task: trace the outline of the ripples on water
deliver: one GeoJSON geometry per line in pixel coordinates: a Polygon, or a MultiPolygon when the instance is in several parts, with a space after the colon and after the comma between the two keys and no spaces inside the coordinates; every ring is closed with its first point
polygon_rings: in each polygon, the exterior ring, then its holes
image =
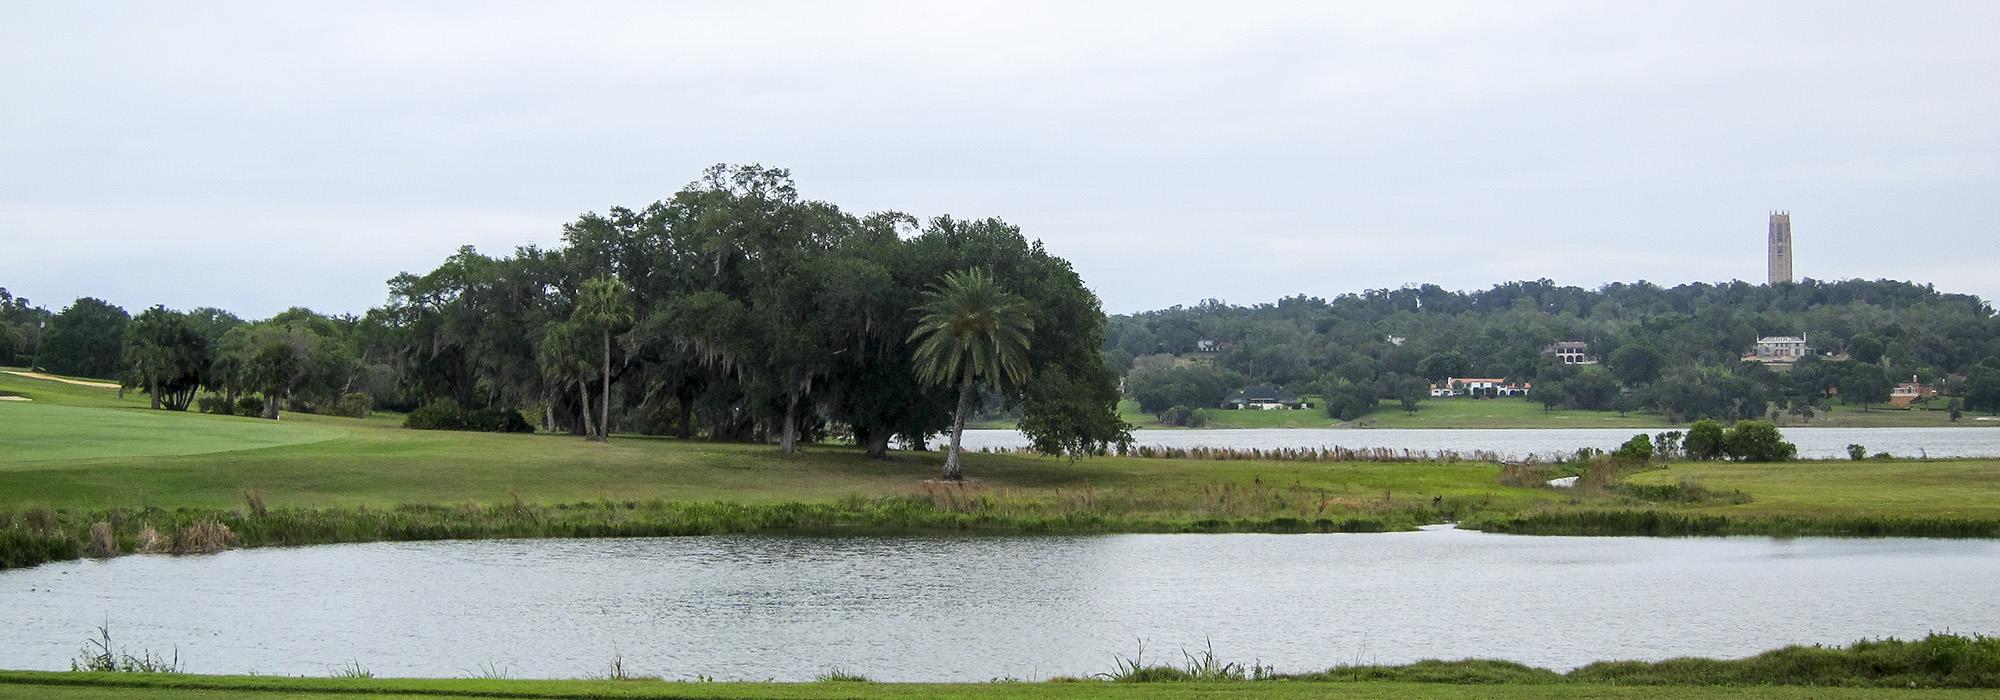
{"type": "Polygon", "coordinates": [[[1437,530],[1369,535],[1127,535],[1072,537],[838,538],[741,536],[646,539],[390,543],[238,551],[199,557],[133,556],[0,573],[0,667],[62,669],[91,629],[108,619],[120,643],[164,652],[177,646],[190,671],[324,675],[351,659],[382,676],[460,676],[489,663],[519,677],[575,677],[601,672],[615,653],[637,672],[679,678],[803,680],[834,667],[885,680],[979,680],[1088,674],[1109,669],[1146,638],[1149,659],[1171,661],[1208,640],[1227,659],[1303,672],[1341,663],[1486,656],[1564,668],[1600,659],[1743,655],[1791,643],[1844,643],[1871,636],[2000,631],[2000,544],[1980,541],[1720,538],[1687,539],[1518,537],[1437,530]]]}

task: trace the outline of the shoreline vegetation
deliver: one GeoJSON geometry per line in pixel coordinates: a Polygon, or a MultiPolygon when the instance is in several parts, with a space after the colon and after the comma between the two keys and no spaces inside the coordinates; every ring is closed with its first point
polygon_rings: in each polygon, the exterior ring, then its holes
{"type": "MultiPolygon", "coordinates": [[[[1413,412],[1405,412],[1397,401],[1381,400],[1374,411],[1348,422],[1329,417],[1324,409],[1260,410],[1204,409],[1206,420],[1198,429],[1560,429],[1593,428],[1666,430],[1686,428],[1692,421],[1675,422],[1655,412],[1620,413],[1614,410],[1546,409],[1534,401],[1518,398],[1477,399],[1463,397],[1425,400],[1413,412]]],[[[1780,428],[1952,427],[1957,428],[2000,427],[2000,420],[1979,420],[1983,415],[1968,414],[1952,422],[1949,411],[1927,404],[1905,408],[1877,405],[1864,409],[1834,401],[1810,420],[1791,414],[1777,415],[1780,428]]],[[[1140,409],[1137,402],[1129,399],[1119,402],[1119,417],[1140,430],[1185,430],[1191,427],[1172,425],[1140,409]]],[[[1011,420],[989,418],[967,425],[976,429],[1013,429],[1011,420]]]]}
{"type": "Polygon", "coordinates": [[[93,639],[71,672],[0,671],[0,696],[73,697],[226,697],[237,694],[394,694],[398,696],[707,698],[892,697],[1120,697],[1141,692],[1147,697],[1178,696],[1177,692],[1275,697],[1315,697],[1337,692],[1345,697],[1588,697],[1597,698],[1818,697],[1957,697],[1948,691],[2000,688],[2000,638],[1933,633],[1919,640],[1863,640],[1844,646],[1789,646],[1738,659],[1678,658],[1661,661],[1599,661],[1565,672],[1491,659],[1427,660],[1395,665],[1338,665],[1314,672],[1283,672],[1256,662],[1248,664],[1220,659],[1213,650],[1181,651],[1178,662],[1147,661],[1143,647],[1132,657],[1117,656],[1111,670],[1087,676],[1040,679],[997,678],[985,683],[879,683],[856,671],[839,669],[820,672],[812,683],[714,681],[697,674],[691,682],[650,675],[621,656],[610,661],[607,672],[577,680],[512,680],[499,668],[472,679],[379,679],[358,659],[330,667],[330,678],[186,674],[151,651],[132,652],[113,646],[108,630],[101,630],[102,640],[93,639]]]}
{"type": "Polygon", "coordinates": [[[970,482],[934,482],[937,452],[897,452],[872,460],[856,447],[812,445],[788,456],[766,445],[620,436],[607,444],[555,436],[405,430],[392,415],[357,419],[294,413],[282,421],[144,410],[144,403],[107,389],[0,375],[0,389],[35,396],[37,402],[0,404],[0,429],[11,449],[0,453],[0,568],[130,553],[200,553],[238,547],[482,538],[663,536],[736,533],[948,533],[1391,532],[1444,522],[1489,532],[1543,535],[1696,535],[2000,537],[2000,460],[1832,460],[1777,463],[1577,461],[1503,466],[1489,453],[1413,453],[1359,450],[1134,451],[1132,455],[1069,459],[1006,453],[967,453],[970,482]],[[1548,479],[1578,476],[1576,489],[1548,488],[1548,479]]]}

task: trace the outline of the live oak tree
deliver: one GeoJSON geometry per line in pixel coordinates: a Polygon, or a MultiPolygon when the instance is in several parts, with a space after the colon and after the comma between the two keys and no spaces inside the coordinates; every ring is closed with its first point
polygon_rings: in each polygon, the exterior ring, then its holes
{"type": "Polygon", "coordinates": [[[56,374],[110,378],[122,375],[122,350],[129,315],[122,309],[102,300],[86,297],[77,300],[52,318],[37,348],[35,365],[56,374]]]}
{"type": "Polygon", "coordinates": [[[187,410],[197,390],[206,382],[212,360],[209,343],[188,315],[155,305],[130,322],[124,353],[125,374],[121,382],[126,388],[135,388],[149,394],[152,409],[187,410]]]}
{"type": "Polygon", "coordinates": [[[915,346],[916,374],[922,382],[935,385],[954,384],[958,394],[942,476],[946,480],[962,480],[961,445],[966,416],[972,409],[976,385],[982,381],[998,387],[1025,383],[1031,372],[1028,362],[1029,336],[1035,326],[1024,299],[1005,290],[986,273],[976,268],[949,274],[925,296],[918,324],[909,339],[915,346]]]}

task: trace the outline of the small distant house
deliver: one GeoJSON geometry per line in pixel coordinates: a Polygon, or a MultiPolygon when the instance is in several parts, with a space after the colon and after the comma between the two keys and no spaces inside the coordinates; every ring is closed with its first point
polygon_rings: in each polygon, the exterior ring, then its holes
{"type": "Polygon", "coordinates": [[[1598,359],[1591,354],[1588,343],[1583,341],[1561,341],[1543,348],[1542,354],[1556,357],[1565,365],[1581,365],[1598,364],[1598,359]]]}
{"type": "Polygon", "coordinates": [[[1407,341],[1407,337],[1391,334],[1389,335],[1385,335],[1384,340],[1391,345],[1399,347],[1403,346],[1407,341]]]}
{"type": "Polygon", "coordinates": [[[1763,363],[1769,365],[1783,365],[1788,366],[1811,354],[1806,338],[1798,336],[1768,336],[1758,338],[1750,353],[1743,356],[1743,360],[1763,363]]]}
{"type": "Polygon", "coordinates": [[[1248,387],[1237,391],[1222,403],[1221,408],[1236,410],[1291,410],[1312,408],[1312,403],[1303,400],[1295,394],[1274,385],[1266,384],[1248,387]]]}
{"type": "Polygon", "coordinates": [[[1199,353],[1218,353],[1227,351],[1234,345],[1231,342],[1222,340],[1204,339],[1199,339],[1196,343],[1196,351],[1199,353]]]}
{"type": "Polygon", "coordinates": [[[1917,377],[1913,375],[1908,382],[1903,382],[1896,384],[1891,393],[1889,401],[1893,406],[1906,407],[1914,403],[1934,398],[1941,393],[1939,387],[1920,383],[1917,377]]]}
{"type": "Polygon", "coordinates": [[[1521,382],[1509,382],[1499,378],[1447,378],[1444,382],[1430,385],[1430,397],[1437,398],[1468,397],[1481,398],[1510,397],[1526,396],[1532,389],[1531,383],[1521,382]]]}

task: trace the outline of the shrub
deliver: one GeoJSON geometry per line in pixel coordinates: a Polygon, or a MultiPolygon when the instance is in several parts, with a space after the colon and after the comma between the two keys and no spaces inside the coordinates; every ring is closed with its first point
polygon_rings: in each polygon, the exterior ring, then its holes
{"type": "Polygon", "coordinates": [[[1784,440],[1776,427],[1764,421],[1746,420],[1738,423],[1727,432],[1722,450],[1733,460],[1755,462],[1779,462],[1789,460],[1796,456],[1796,446],[1784,440]]]}
{"type": "Polygon", "coordinates": [[[1847,453],[1851,460],[1858,461],[1864,460],[1867,456],[1866,448],[1862,445],[1858,444],[1851,444],[1846,447],[1847,453]]]}
{"type": "Polygon", "coordinates": [[[246,396],[238,400],[237,405],[237,415],[250,416],[254,417],[263,415],[264,405],[264,399],[254,396],[246,396]]]}
{"type": "Polygon", "coordinates": [[[453,430],[510,433],[531,433],[535,429],[517,411],[496,409],[463,410],[450,400],[438,400],[417,409],[408,414],[403,427],[422,430],[453,430]]]}
{"type": "Polygon", "coordinates": [[[1630,461],[1643,462],[1650,460],[1654,453],[1654,447],[1652,439],[1644,433],[1636,435],[1618,448],[1612,455],[1613,457],[1630,461]]]}
{"type": "Polygon", "coordinates": [[[465,429],[486,432],[509,433],[533,433],[535,428],[518,411],[504,409],[482,409],[465,413],[465,429]]]}
{"type": "Polygon", "coordinates": [[[222,415],[234,415],[235,407],[224,397],[212,395],[208,395],[197,398],[198,410],[202,413],[222,415]]]}
{"type": "Polygon", "coordinates": [[[1164,411],[1158,417],[1163,424],[1180,427],[1198,428],[1207,424],[1209,417],[1205,410],[1193,409],[1180,405],[1176,405],[1164,411]]]}
{"type": "Polygon", "coordinates": [[[1723,455],[1724,431],[1721,425],[1713,419],[1703,419],[1695,422],[1690,426],[1683,443],[1683,449],[1689,458],[1704,460],[1715,459],[1723,455]]]}
{"type": "Polygon", "coordinates": [[[359,392],[354,392],[343,395],[336,405],[334,412],[338,415],[357,418],[366,418],[373,409],[375,403],[374,399],[370,394],[359,392]]]}
{"type": "Polygon", "coordinates": [[[407,415],[403,424],[405,428],[424,430],[466,430],[463,413],[457,405],[449,400],[439,399],[414,410],[407,415]]]}

